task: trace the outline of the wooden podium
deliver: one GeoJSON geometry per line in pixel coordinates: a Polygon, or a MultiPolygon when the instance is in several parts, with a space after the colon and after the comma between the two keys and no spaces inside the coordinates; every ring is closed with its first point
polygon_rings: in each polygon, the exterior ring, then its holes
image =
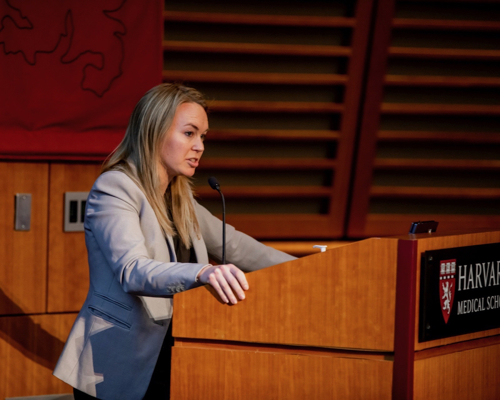
{"type": "Polygon", "coordinates": [[[255,272],[247,274],[250,289],[245,300],[234,306],[223,305],[206,286],[174,296],[173,335],[176,341],[172,351],[171,399],[259,399],[483,399],[500,399],[500,328],[420,343],[418,339],[421,256],[425,251],[500,242],[500,231],[459,234],[423,234],[389,238],[371,238],[255,272]]]}

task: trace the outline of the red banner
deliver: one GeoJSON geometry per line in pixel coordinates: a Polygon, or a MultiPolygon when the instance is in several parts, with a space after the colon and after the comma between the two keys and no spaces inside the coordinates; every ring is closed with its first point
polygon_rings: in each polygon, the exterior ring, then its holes
{"type": "Polygon", "coordinates": [[[135,104],[147,90],[161,82],[162,60],[163,0],[0,0],[0,138],[0,158],[77,159],[103,158],[117,145],[123,136],[131,112],[135,104]]]}

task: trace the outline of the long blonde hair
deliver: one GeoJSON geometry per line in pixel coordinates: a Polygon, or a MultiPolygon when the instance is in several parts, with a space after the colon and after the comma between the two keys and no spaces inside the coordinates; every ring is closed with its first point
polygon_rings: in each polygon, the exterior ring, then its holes
{"type": "Polygon", "coordinates": [[[161,146],[167,132],[171,125],[178,106],[184,103],[195,103],[201,105],[207,112],[207,106],[202,94],[194,89],[177,84],[160,84],[147,92],[137,104],[132,114],[123,140],[104,163],[101,173],[112,170],[116,170],[124,172],[141,188],[154,211],[164,233],[173,236],[175,232],[168,211],[167,204],[171,202],[171,214],[178,234],[185,247],[189,248],[191,244],[190,233],[192,229],[199,237],[199,226],[191,199],[192,191],[190,179],[184,176],[177,176],[173,178],[166,192],[162,194],[158,170],[161,146]],[[131,168],[130,163],[136,168],[131,168]]]}

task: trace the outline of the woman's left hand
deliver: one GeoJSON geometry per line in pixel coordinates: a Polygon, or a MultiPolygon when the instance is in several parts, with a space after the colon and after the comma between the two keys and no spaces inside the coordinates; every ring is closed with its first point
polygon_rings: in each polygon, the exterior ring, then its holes
{"type": "Polygon", "coordinates": [[[233,264],[228,264],[224,265],[219,265],[215,266],[211,265],[204,267],[200,272],[198,276],[199,281],[205,284],[210,284],[216,291],[223,302],[228,303],[237,304],[238,300],[242,300],[245,299],[244,290],[248,290],[249,286],[244,273],[233,264]],[[238,298],[234,295],[236,294],[238,298]]]}

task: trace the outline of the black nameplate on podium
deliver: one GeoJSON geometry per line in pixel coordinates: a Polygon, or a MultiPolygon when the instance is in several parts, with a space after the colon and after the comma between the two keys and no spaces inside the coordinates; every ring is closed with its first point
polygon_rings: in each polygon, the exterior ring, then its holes
{"type": "Polygon", "coordinates": [[[422,342],[496,328],[500,327],[500,243],[427,251],[422,255],[419,327],[419,341],[422,342]]]}

